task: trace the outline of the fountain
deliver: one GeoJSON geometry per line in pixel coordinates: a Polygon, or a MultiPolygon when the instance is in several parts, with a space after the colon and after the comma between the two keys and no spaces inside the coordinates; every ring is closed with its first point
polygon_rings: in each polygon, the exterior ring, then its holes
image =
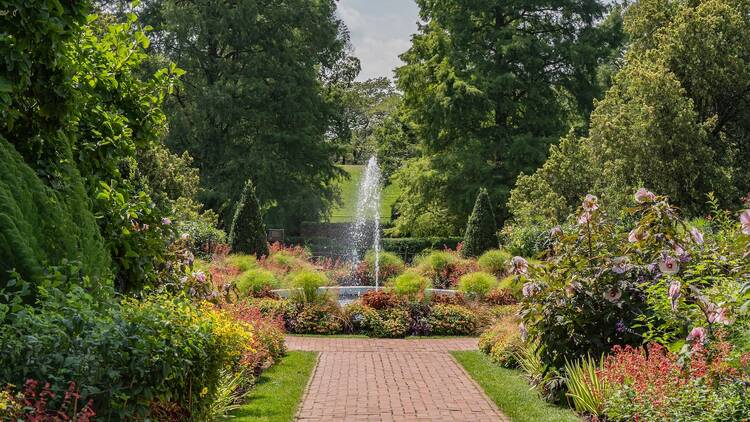
{"type": "Polygon", "coordinates": [[[359,185],[356,217],[351,227],[351,257],[352,269],[356,268],[365,252],[371,248],[374,254],[375,288],[380,288],[379,271],[380,245],[380,225],[381,185],[381,174],[376,157],[372,156],[369,160],[359,185]]]}

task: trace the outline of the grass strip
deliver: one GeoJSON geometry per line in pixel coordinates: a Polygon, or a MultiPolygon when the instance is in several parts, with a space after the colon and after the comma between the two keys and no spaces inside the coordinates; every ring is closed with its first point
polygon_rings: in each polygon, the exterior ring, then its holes
{"type": "Polygon", "coordinates": [[[287,422],[293,420],[301,401],[304,392],[317,360],[317,352],[292,351],[273,366],[261,374],[255,386],[248,397],[248,403],[233,413],[234,418],[228,420],[239,422],[287,422]]]}
{"type": "Polygon", "coordinates": [[[514,422],[581,422],[572,410],[555,406],[542,400],[537,393],[533,390],[522,376],[520,371],[503,368],[494,363],[485,355],[478,351],[456,351],[451,353],[470,375],[481,387],[490,399],[494,401],[500,410],[514,422]]]}

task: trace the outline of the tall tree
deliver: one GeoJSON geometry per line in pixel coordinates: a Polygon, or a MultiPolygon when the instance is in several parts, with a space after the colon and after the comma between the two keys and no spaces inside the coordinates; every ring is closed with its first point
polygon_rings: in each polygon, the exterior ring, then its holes
{"type": "Polygon", "coordinates": [[[403,178],[407,184],[424,183],[423,188],[411,186],[410,191],[421,193],[402,199],[413,203],[403,208],[422,212],[437,203],[455,217],[455,221],[466,221],[479,186],[486,185],[492,196],[500,200],[496,215],[501,220],[507,216],[504,204],[519,172],[532,170],[544,162],[547,149],[569,126],[581,122],[601,90],[597,78],[597,67],[619,49],[617,28],[596,26],[606,9],[596,0],[520,0],[514,1],[418,0],[424,24],[413,38],[411,48],[401,56],[406,64],[397,70],[398,86],[404,93],[404,109],[420,140],[422,156],[420,162],[432,177],[403,178]]]}
{"type": "Polygon", "coordinates": [[[611,88],[592,114],[590,131],[587,137],[568,137],[536,173],[520,178],[509,204],[517,220],[532,220],[542,214],[550,221],[562,219],[580,203],[581,196],[588,192],[604,195],[605,204],[615,210],[629,203],[633,191],[642,185],[668,197],[689,214],[699,215],[708,211],[706,194],[713,191],[723,206],[739,205],[739,199],[750,190],[750,37],[750,2],[746,0],[639,0],[628,9],[625,16],[625,27],[632,42],[611,88]]]}
{"type": "Polygon", "coordinates": [[[335,16],[335,0],[244,0],[229,2],[214,0],[151,0],[147,14],[156,30],[154,40],[157,48],[187,72],[169,107],[170,129],[168,143],[176,152],[189,151],[201,171],[204,203],[223,214],[227,222],[246,180],[253,179],[269,225],[293,227],[303,219],[316,219],[328,209],[336,195],[331,181],[341,173],[332,162],[338,147],[325,136],[331,130],[340,110],[330,94],[336,85],[354,80],[359,69],[358,62],[348,55],[348,33],[343,23],[335,16]]]}

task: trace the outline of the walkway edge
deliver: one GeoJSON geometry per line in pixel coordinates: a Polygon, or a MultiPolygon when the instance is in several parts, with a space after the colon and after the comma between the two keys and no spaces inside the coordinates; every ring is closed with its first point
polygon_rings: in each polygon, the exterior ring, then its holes
{"type": "Polygon", "coordinates": [[[297,406],[294,419],[296,421],[300,419],[300,415],[303,408],[302,404],[306,401],[307,397],[309,394],[311,385],[318,369],[320,363],[320,359],[323,352],[316,352],[316,360],[315,365],[312,370],[306,384],[305,389],[301,398],[297,406]]]}

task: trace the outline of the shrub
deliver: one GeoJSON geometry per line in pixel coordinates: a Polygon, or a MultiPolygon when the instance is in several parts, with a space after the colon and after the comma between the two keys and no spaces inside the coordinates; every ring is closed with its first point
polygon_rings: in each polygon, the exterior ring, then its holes
{"type": "Polygon", "coordinates": [[[493,248],[497,247],[499,243],[496,233],[497,227],[493,209],[486,189],[482,188],[479,192],[471,215],[469,218],[464,239],[464,245],[462,250],[462,254],[467,257],[476,257],[493,248]]]}
{"type": "Polygon", "coordinates": [[[294,315],[294,319],[290,323],[292,332],[300,334],[336,334],[342,332],[344,325],[344,318],[338,305],[332,302],[308,302],[302,306],[301,310],[294,315]]]}
{"type": "Polygon", "coordinates": [[[252,181],[248,180],[245,184],[240,199],[237,204],[230,230],[229,241],[231,247],[234,252],[250,254],[260,257],[269,255],[269,251],[265,226],[263,223],[259,204],[252,181]]]}
{"type": "Polygon", "coordinates": [[[293,300],[306,304],[325,302],[327,298],[326,294],[318,292],[320,288],[329,285],[329,280],[325,274],[317,271],[309,270],[300,270],[290,275],[291,286],[296,290],[293,295],[293,300]]]}
{"type": "Polygon", "coordinates": [[[493,361],[506,368],[513,368],[517,366],[518,362],[515,355],[521,351],[522,343],[518,328],[518,322],[516,317],[511,316],[500,319],[495,325],[481,335],[479,341],[479,349],[490,357],[493,361]]]}
{"type": "Polygon", "coordinates": [[[499,249],[494,249],[486,252],[479,257],[477,261],[479,268],[483,271],[492,274],[497,277],[505,275],[509,267],[512,256],[509,252],[499,249]]]}
{"type": "Polygon", "coordinates": [[[235,319],[243,322],[253,327],[254,333],[249,349],[242,358],[241,365],[248,370],[247,376],[258,375],[262,370],[267,368],[283,356],[286,350],[284,340],[284,315],[271,313],[267,316],[264,315],[259,306],[255,306],[245,302],[230,304],[224,304],[223,308],[235,319]]]}
{"type": "Polygon", "coordinates": [[[434,293],[430,296],[430,300],[431,304],[440,304],[461,305],[465,305],[466,302],[463,293],[459,292],[455,292],[455,294],[441,293],[434,293]]]}
{"type": "Polygon", "coordinates": [[[290,301],[285,299],[265,298],[260,298],[249,302],[248,305],[249,305],[258,309],[262,316],[269,318],[280,318],[285,322],[285,326],[289,327],[289,322],[294,316],[296,312],[296,306],[290,301]]]}
{"type": "Polygon", "coordinates": [[[360,299],[362,304],[375,310],[379,310],[396,307],[399,303],[399,299],[393,292],[382,290],[372,290],[374,291],[369,291],[362,295],[360,299]]]}
{"type": "Polygon", "coordinates": [[[486,302],[493,305],[512,305],[518,303],[518,301],[511,291],[509,289],[495,288],[490,291],[485,295],[484,300],[486,302]]]}
{"type": "Polygon", "coordinates": [[[477,325],[476,316],[468,309],[462,306],[437,304],[432,307],[428,320],[432,334],[439,335],[470,335],[475,333],[477,325]]]}
{"type": "Polygon", "coordinates": [[[426,255],[418,257],[416,261],[417,269],[431,280],[436,288],[443,289],[447,289],[456,286],[461,276],[468,273],[476,271],[476,263],[472,260],[466,260],[462,259],[453,252],[447,250],[442,251],[433,251],[426,255]]]}
{"type": "Polygon", "coordinates": [[[536,257],[549,248],[552,240],[549,235],[551,227],[546,225],[534,222],[529,224],[508,223],[502,228],[499,237],[504,249],[508,251],[512,255],[528,257],[536,257]]]}
{"type": "Polygon", "coordinates": [[[355,332],[363,332],[369,336],[381,338],[398,338],[403,337],[409,332],[410,318],[409,313],[405,310],[397,307],[391,308],[384,308],[380,310],[376,310],[360,303],[355,303],[348,306],[345,312],[355,332]]]}
{"type": "Polygon", "coordinates": [[[458,289],[469,298],[475,300],[483,299],[487,293],[497,285],[497,280],[493,275],[483,272],[477,272],[463,275],[459,280],[458,289]]]}
{"type": "Polygon", "coordinates": [[[240,293],[244,295],[250,295],[256,297],[264,296],[268,294],[270,290],[277,289],[280,287],[280,283],[273,273],[269,271],[261,269],[251,269],[241,274],[237,279],[236,286],[240,293]]]}
{"type": "Polygon", "coordinates": [[[235,268],[242,272],[258,268],[258,263],[256,257],[252,255],[238,254],[234,254],[227,256],[224,260],[225,264],[235,268]]]}
{"type": "MultiPolygon", "coordinates": [[[[390,279],[403,273],[405,265],[402,259],[397,255],[393,253],[382,251],[379,255],[379,279],[381,286],[390,279]]],[[[366,253],[365,260],[369,277],[371,282],[367,284],[374,285],[375,263],[375,255],[373,251],[366,253]]]]}
{"type": "Polygon", "coordinates": [[[394,293],[398,296],[412,302],[424,301],[426,297],[426,290],[429,286],[429,280],[418,273],[413,271],[408,271],[391,280],[391,287],[394,293]]]}
{"type": "Polygon", "coordinates": [[[454,249],[463,241],[463,237],[449,237],[445,238],[435,237],[417,237],[413,238],[382,238],[382,250],[394,253],[400,256],[403,260],[408,260],[417,255],[427,250],[432,250],[436,249],[440,250],[449,248],[454,249]]]}

